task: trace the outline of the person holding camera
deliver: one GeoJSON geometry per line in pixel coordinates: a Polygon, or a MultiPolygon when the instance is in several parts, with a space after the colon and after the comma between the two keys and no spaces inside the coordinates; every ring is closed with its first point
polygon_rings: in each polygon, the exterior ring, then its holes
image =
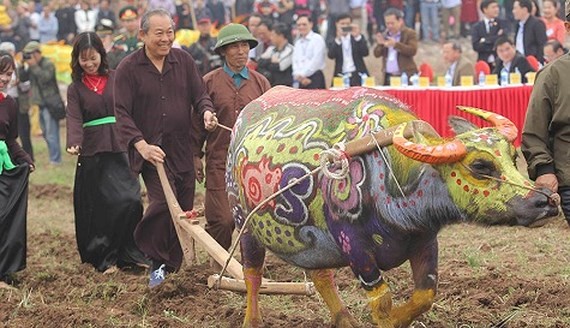
{"type": "Polygon", "coordinates": [[[330,42],[328,46],[328,58],[335,60],[335,68],[333,74],[335,76],[343,76],[348,75],[350,80],[350,86],[359,86],[363,83],[361,78],[363,74],[368,75],[368,71],[364,62],[364,57],[368,56],[369,52],[366,39],[361,33],[360,28],[357,24],[352,24],[352,19],[349,13],[337,16],[336,23],[336,37],[333,42],[330,42]]]}
{"type": "Polygon", "coordinates": [[[394,8],[390,8],[384,13],[384,17],[386,25],[386,31],[385,35],[380,32],[376,33],[376,39],[377,45],[374,50],[374,57],[383,57],[383,68],[385,76],[384,85],[390,85],[390,77],[395,76],[400,76],[405,72],[409,77],[418,72],[417,66],[413,58],[416,54],[418,49],[418,41],[416,32],[413,29],[406,27],[403,18],[403,12],[394,8]]]}
{"type": "Polygon", "coordinates": [[[59,94],[59,88],[56,79],[56,73],[54,64],[49,59],[42,56],[40,49],[40,44],[36,41],[31,41],[23,48],[23,56],[24,62],[29,66],[29,75],[31,83],[32,96],[29,103],[38,105],[40,109],[40,125],[48,147],[50,165],[61,165],[61,150],[59,130],[59,121],[48,108],[48,101],[53,99],[61,101],[61,97],[59,94]]]}

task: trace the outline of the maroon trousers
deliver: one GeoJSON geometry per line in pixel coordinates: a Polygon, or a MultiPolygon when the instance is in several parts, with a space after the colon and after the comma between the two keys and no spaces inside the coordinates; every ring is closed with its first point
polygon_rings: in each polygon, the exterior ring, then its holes
{"type": "Polygon", "coordinates": [[[230,248],[232,240],[232,236],[235,226],[228,200],[227,192],[223,190],[207,189],[205,199],[205,214],[207,222],[206,226],[206,230],[223,248],[227,250],[230,248]]]}
{"type": "MultiPolygon", "coordinates": [[[[144,213],[143,218],[137,226],[134,232],[135,241],[139,249],[152,260],[158,262],[166,264],[168,271],[174,271],[179,269],[182,262],[183,254],[166,201],[156,168],[150,162],[144,162],[142,170],[142,176],[147,190],[149,201],[149,205],[144,213]]],[[[174,173],[169,170],[167,165],[164,166],[171,186],[179,203],[182,210],[191,210],[193,206],[195,187],[195,179],[193,170],[189,172],[174,173]]]]}

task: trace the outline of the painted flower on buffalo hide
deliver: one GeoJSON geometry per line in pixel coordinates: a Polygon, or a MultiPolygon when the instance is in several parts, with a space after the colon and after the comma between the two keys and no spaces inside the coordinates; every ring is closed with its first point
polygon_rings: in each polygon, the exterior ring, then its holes
{"type": "Polygon", "coordinates": [[[367,101],[360,101],[357,105],[352,116],[347,119],[347,134],[348,140],[351,140],[363,137],[376,128],[380,123],[380,119],[384,116],[384,112],[380,109],[378,105],[367,101]]]}
{"type": "Polygon", "coordinates": [[[349,172],[346,178],[339,180],[323,177],[322,182],[322,187],[323,196],[330,210],[334,220],[340,220],[342,219],[352,221],[358,219],[362,211],[362,187],[365,177],[364,166],[361,159],[353,159],[349,165],[349,172]]]}
{"type": "MultiPolygon", "coordinates": [[[[282,175],[282,171],[281,167],[270,168],[270,160],[264,155],[259,163],[250,163],[245,158],[242,167],[241,177],[247,203],[250,208],[253,208],[278,191],[280,182],[282,175]]],[[[272,208],[275,208],[275,200],[271,200],[266,205],[272,208]]]]}

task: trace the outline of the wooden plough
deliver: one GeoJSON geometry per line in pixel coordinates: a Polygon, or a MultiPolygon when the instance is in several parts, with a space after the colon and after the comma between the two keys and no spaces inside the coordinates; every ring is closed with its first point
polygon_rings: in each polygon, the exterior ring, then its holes
{"type": "MultiPolygon", "coordinates": [[[[169,183],[163,164],[157,163],[157,169],[158,173],[168,206],[183,252],[186,263],[191,266],[195,259],[195,243],[197,243],[218,263],[222,266],[224,266],[230,254],[214,240],[199,224],[198,218],[188,218],[186,214],[181,208],[169,183]]],[[[218,274],[212,275],[208,279],[208,287],[241,292],[246,292],[242,265],[232,256],[226,270],[232,278],[224,277],[220,278],[218,274]]],[[[289,282],[276,282],[265,279],[264,278],[259,292],[266,294],[287,294],[312,295],[316,292],[312,282],[299,283],[289,282]]]]}

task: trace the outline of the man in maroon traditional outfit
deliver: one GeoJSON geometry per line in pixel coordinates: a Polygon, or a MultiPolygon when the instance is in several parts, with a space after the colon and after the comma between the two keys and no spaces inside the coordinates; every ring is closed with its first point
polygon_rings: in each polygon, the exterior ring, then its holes
{"type": "Polygon", "coordinates": [[[115,107],[122,133],[128,141],[130,166],[135,173],[141,173],[146,186],[150,203],[134,233],[136,244],[153,262],[149,286],[154,287],[163,281],[166,272],[171,272],[179,269],[183,254],[168,209],[155,164],[164,163],[170,181],[181,207],[186,210],[193,208],[195,181],[191,147],[191,117],[204,120],[205,128],[210,131],[216,127],[213,105],[194,61],[188,53],[180,49],[172,48],[174,37],[174,23],[169,13],[161,8],[147,12],[142,18],[139,36],[145,45],[122,60],[117,69],[115,88],[115,107]]]}

